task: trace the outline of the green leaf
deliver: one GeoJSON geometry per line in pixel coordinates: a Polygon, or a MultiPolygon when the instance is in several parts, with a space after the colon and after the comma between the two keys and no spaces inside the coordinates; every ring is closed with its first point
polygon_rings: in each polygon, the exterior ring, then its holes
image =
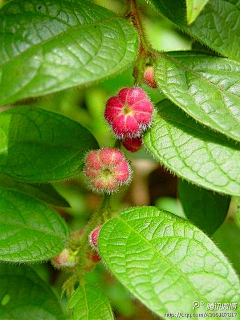
{"type": "Polygon", "coordinates": [[[30,267],[23,265],[16,266],[5,264],[0,264],[0,318],[7,320],[38,320],[42,319],[51,320],[64,320],[65,318],[63,311],[57,298],[52,291],[49,285],[46,284],[30,267]]]}
{"type": "Polygon", "coordinates": [[[158,106],[151,129],[145,134],[144,138],[145,146],[158,161],[176,174],[182,178],[202,187],[225,194],[236,195],[240,195],[240,146],[234,142],[221,135],[216,133],[197,123],[183,112],[167,100],[163,100],[158,106]]]}
{"type": "Polygon", "coordinates": [[[186,0],[187,12],[187,21],[188,25],[189,25],[194,22],[200,13],[203,9],[206,4],[209,0],[186,0]]]}
{"type": "Polygon", "coordinates": [[[120,215],[104,224],[100,232],[98,245],[100,253],[110,270],[127,288],[133,294],[151,310],[160,316],[165,317],[167,312],[175,313],[180,312],[193,313],[193,301],[200,301],[205,304],[196,310],[197,312],[205,310],[209,301],[218,301],[239,302],[240,296],[240,285],[239,280],[230,263],[215,245],[203,232],[187,221],[172,214],[153,207],[139,207],[126,210],[120,215]]]}
{"type": "Polygon", "coordinates": [[[0,187],[15,190],[31,196],[37,199],[48,203],[57,206],[68,207],[70,206],[68,202],[58,193],[52,185],[48,184],[32,184],[20,182],[17,180],[8,177],[2,174],[0,174],[0,187]]]}
{"type": "Polygon", "coordinates": [[[232,200],[232,208],[233,206],[232,212],[234,212],[233,218],[233,222],[234,221],[236,225],[239,229],[240,231],[240,197],[234,197],[232,200]]]}
{"type": "Polygon", "coordinates": [[[183,210],[180,202],[178,199],[171,197],[160,197],[155,201],[155,205],[154,206],[161,210],[168,211],[182,218],[186,219],[186,216],[183,210]]]}
{"type": "Polygon", "coordinates": [[[138,36],[135,30],[127,21],[108,10],[87,1],[61,0],[41,1],[43,0],[19,0],[11,2],[3,7],[0,12],[0,54],[1,58],[0,65],[0,106],[21,99],[46,94],[75,86],[91,85],[98,81],[121,72],[132,64],[136,58],[138,49],[138,36]]]}
{"type": "Polygon", "coordinates": [[[80,124],[65,117],[42,109],[37,109],[26,107],[18,107],[5,111],[0,114],[0,172],[8,176],[27,182],[50,182],[69,178],[81,172],[84,158],[86,152],[91,149],[97,149],[98,145],[92,134],[80,124]]]}
{"type": "Polygon", "coordinates": [[[182,204],[184,212],[189,219],[197,226],[205,232],[210,235],[211,235],[216,231],[226,218],[230,202],[230,197],[224,196],[194,185],[188,183],[184,180],[179,180],[178,188],[179,198],[182,204]]]}
{"type": "Polygon", "coordinates": [[[68,307],[69,309],[73,309],[73,314],[71,319],[76,320],[114,320],[114,319],[110,304],[109,302],[101,290],[96,287],[88,285],[82,285],[76,290],[70,299],[68,307]]]}
{"type": "Polygon", "coordinates": [[[226,221],[213,235],[213,239],[222,252],[227,256],[233,265],[233,266],[238,273],[239,277],[240,275],[240,249],[239,251],[240,245],[240,229],[231,221],[226,221]]]}
{"type": "Polygon", "coordinates": [[[240,81],[239,77],[240,69],[240,63],[235,61],[201,53],[182,52],[162,56],[159,60],[156,67],[155,77],[159,87],[169,99],[194,118],[205,125],[226,135],[229,137],[240,141],[240,91],[239,93],[240,81]]]}
{"type": "Polygon", "coordinates": [[[69,232],[66,224],[59,214],[43,203],[23,194],[13,190],[1,189],[0,187],[0,236],[1,246],[0,261],[23,262],[38,261],[47,260],[58,254],[65,246],[69,232]]]}
{"type": "Polygon", "coordinates": [[[240,60],[240,39],[239,26],[240,10],[238,0],[213,0],[209,1],[203,10],[195,21],[191,26],[187,26],[185,7],[185,0],[172,1],[166,0],[148,0],[159,12],[177,25],[180,29],[222,55],[230,58],[240,60]]]}

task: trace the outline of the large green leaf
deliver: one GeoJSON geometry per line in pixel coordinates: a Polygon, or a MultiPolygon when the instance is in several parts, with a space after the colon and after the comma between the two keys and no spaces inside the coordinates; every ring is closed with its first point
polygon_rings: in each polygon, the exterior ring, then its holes
{"type": "Polygon", "coordinates": [[[184,211],[185,215],[197,226],[208,234],[211,235],[218,229],[225,219],[227,214],[230,202],[230,197],[222,195],[188,183],[184,180],[179,180],[178,191],[180,200],[182,204],[184,211]]]}
{"type": "Polygon", "coordinates": [[[179,176],[196,184],[205,188],[227,194],[234,195],[240,195],[240,146],[235,142],[200,125],[175,106],[169,100],[164,100],[158,105],[151,129],[144,135],[144,141],[147,148],[156,159],[179,176]]]}
{"type": "Polygon", "coordinates": [[[213,0],[209,1],[197,18],[191,26],[187,26],[185,7],[185,0],[170,1],[168,0],[148,0],[159,12],[177,25],[182,30],[224,56],[235,59],[240,60],[240,35],[239,31],[240,25],[240,9],[238,0],[213,0]]]}
{"type": "Polygon", "coordinates": [[[101,255],[113,274],[140,300],[151,310],[160,316],[165,317],[167,313],[193,313],[193,301],[201,301],[202,305],[196,312],[206,311],[208,301],[218,301],[239,302],[240,296],[240,285],[239,280],[230,263],[215,245],[203,232],[187,221],[172,214],[153,207],[140,207],[126,210],[120,215],[104,224],[100,232],[98,244],[101,255]]]}
{"type": "Polygon", "coordinates": [[[9,190],[0,188],[0,241],[1,245],[0,256],[0,261],[25,262],[47,260],[58,254],[62,250],[66,244],[67,238],[69,234],[67,226],[59,214],[43,203],[32,198],[26,195],[13,190],[9,190]]]}
{"type": "Polygon", "coordinates": [[[133,27],[124,19],[117,16],[112,12],[85,0],[78,1],[70,0],[53,0],[49,1],[43,0],[17,0],[11,2],[2,8],[0,12],[0,93],[0,106],[27,97],[33,97],[57,91],[74,86],[90,85],[100,80],[119,73],[132,64],[136,57],[138,49],[138,36],[133,27]]]}
{"type": "Polygon", "coordinates": [[[72,315],[71,319],[76,320],[114,320],[114,319],[110,304],[109,302],[101,290],[96,287],[88,285],[81,285],[74,293],[71,298],[69,302],[68,308],[72,309],[72,315]]]}
{"type": "Polygon", "coordinates": [[[1,263],[0,266],[0,310],[0,319],[5,320],[64,320],[65,318],[63,311],[57,298],[54,294],[51,289],[30,267],[23,265],[15,266],[1,263]]]}
{"type": "Polygon", "coordinates": [[[12,189],[29,195],[37,199],[48,203],[57,206],[68,207],[70,206],[68,202],[56,191],[52,185],[48,184],[33,184],[21,182],[17,180],[11,178],[2,174],[0,174],[0,187],[3,188],[12,189]]]}
{"type": "Polygon", "coordinates": [[[177,53],[171,53],[160,58],[156,66],[155,77],[159,87],[169,99],[198,121],[234,139],[240,141],[240,80],[239,76],[240,70],[240,63],[235,61],[202,53],[182,52],[177,53]]]}
{"type": "Polygon", "coordinates": [[[187,12],[187,21],[188,25],[189,25],[194,22],[200,13],[203,9],[206,4],[209,0],[186,0],[187,12]]]}
{"type": "Polygon", "coordinates": [[[81,172],[84,157],[86,152],[90,149],[95,149],[99,147],[93,135],[88,130],[78,123],[64,116],[40,109],[36,109],[27,107],[18,107],[6,111],[0,114],[0,172],[11,177],[28,182],[48,182],[65,179],[69,178],[81,172]]]}

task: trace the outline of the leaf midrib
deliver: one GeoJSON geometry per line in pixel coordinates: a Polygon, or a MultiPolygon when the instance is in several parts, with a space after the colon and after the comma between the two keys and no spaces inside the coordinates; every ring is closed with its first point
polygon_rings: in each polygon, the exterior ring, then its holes
{"type": "Polygon", "coordinates": [[[89,308],[87,296],[87,293],[85,285],[82,285],[82,287],[84,298],[84,302],[85,306],[86,314],[88,320],[92,320],[90,319],[89,318],[89,308]]]}

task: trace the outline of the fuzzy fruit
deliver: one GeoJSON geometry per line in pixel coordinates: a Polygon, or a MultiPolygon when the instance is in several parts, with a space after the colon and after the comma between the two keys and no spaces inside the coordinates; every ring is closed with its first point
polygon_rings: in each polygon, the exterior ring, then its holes
{"type": "Polygon", "coordinates": [[[136,152],[141,148],[142,144],[142,139],[140,138],[127,138],[129,137],[126,138],[122,140],[122,144],[128,151],[132,152],[136,152]]]}
{"type": "Polygon", "coordinates": [[[146,93],[140,88],[135,87],[133,88],[124,88],[119,91],[118,95],[110,98],[106,103],[105,116],[106,121],[110,124],[112,129],[114,133],[118,138],[131,137],[140,137],[143,131],[145,131],[151,124],[152,115],[153,111],[153,105],[146,93]]]}
{"type": "Polygon", "coordinates": [[[112,148],[105,148],[91,151],[86,155],[85,160],[84,173],[87,178],[90,185],[93,190],[97,192],[102,192],[111,193],[118,190],[119,186],[126,185],[130,181],[131,175],[131,170],[129,164],[124,155],[120,150],[112,148]]]}
{"type": "Polygon", "coordinates": [[[95,249],[98,250],[98,240],[100,231],[102,227],[103,226],[99,226],[97,227],[90,233],[89,238],[90,245],[95,249]]]}
{"type": "Polygon", "coordinates": [[[143,77],[145,82],[152,88],[157,88],[157,84],[154,78],[154,70],[152,66],[148,66],[144,72],[144,76],[143,77]]]}
{"type": "Polygon", "coordinates": [[[55,267],[60,268],[73,268],[76,264],[76,259],[75,255],[72,254],[69,249],[66,248],[57,255],[57,256],[52,259],[52,263],[55,267]]]}

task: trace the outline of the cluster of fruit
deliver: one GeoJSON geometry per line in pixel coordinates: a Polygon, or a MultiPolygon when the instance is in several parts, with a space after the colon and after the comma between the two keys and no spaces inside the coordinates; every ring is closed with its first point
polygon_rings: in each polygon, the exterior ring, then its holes
{"type": "MultiPolygon", "coordinates": [[[[54,267],[58,269],[74,269],[75,267],[78,263],[78,252],[77,250],[73,250],[73,248],[67,247],[66,247],[56,256],[51,260],[54,267]]],[[[102,226],[99,226],[92,231],[89,237],[89,241],[93,249],[92,251],[88,250],[86,251],[85,260],[85,271],[90,271],[94,268],[95,264],[102,260],[100,256],[99,256],[97,248],[98,242],[98,237],[101,227],[102,226]]],[[[85,230],[81,229],[71,233],[70,239],[75,241],[77,242],[81,240],[84,235],[84,231],[85,230]]]]}
{"type": "MultiPolygon", "coordinates": [[[[108,122],[116,138],[121,140],[123,146],[128,150],[132,152],[139,150],[142,145],[142,133],[150,127],[154,108],[152,103],[146,93],[140,88],[134,87],[132,88],[124,88],[120,90],[116,96],[109,98],[106,104],[105,115],[106,122],[108,122]]],[[[104,149],[90,151],[86,156],[85,159],[84,173],[93,191],[107,193],[111,193],[117,190],[120,186],[128,184],[131,179],[131,168],[125,156],[119,149],[113,148],[102,148],[104,149]]]]}
{"type": "MultiPolygon", "coordinates": [[[[132,88],[124,88],[119,91],[117,95],[108,99],[106,106],[104,115],[106,120],[111,127],[116,139],[120,139],[123,146],[130,152],[136,152],[142,147],[142,134],[150,127],[154,108],[152,103],[146,93],[139,87],[132,88]]],[[[132,171],[129,163],[122,151],[116,148],[101,148],[103,149],[89,151],[86,155],[83,171],[92,190],[101,193],[111,193],[117,191],[120,186],[126,185],[130,182],[132,171]]],[[[65,268],[72,269],[77,265],[78,261],[77,251],[75,251],[70,248],[65,248],[59,255],[52,259],[52,264],[58,268],[65,268]]],[[[101,260],[98,254],[98,238],[101,227],[100,225],[89,234],[89,241],[94,250],[87,253],[87,269],[91,270],[95,264],[101,260]]],[[[152,69],[146,70],[145,78],[146,82],[152,87],[154,87],[152,69]]],[[[80,240],[83,235],[83,230],[71,234],[71,239],[80,240]]]]}

